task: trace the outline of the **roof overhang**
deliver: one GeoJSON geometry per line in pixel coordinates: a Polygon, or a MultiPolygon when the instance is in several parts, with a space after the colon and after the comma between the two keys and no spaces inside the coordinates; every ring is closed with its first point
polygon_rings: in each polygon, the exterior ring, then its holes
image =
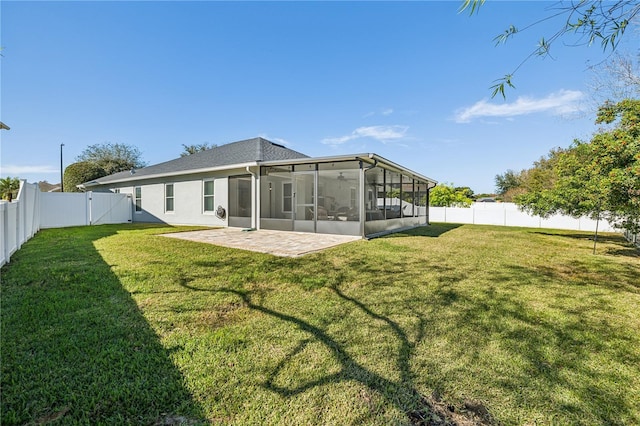
{"type": "Polygon", "coordinates": [[[111,184],[118,183],[133,182],[137,181],[161,178],[194,174],[206,173],[250,167],[259,165],[259,163],[254,161],[254,162],[243,163],[206,168],[194,169],[179,171],[161,173],[136,175],[135,173],[128,176],[117,179],[112,179],[102,182],[95,180],[78,185],[78,188],[85,189],[97,186],[107,186],[111,184]]]}
{"type": "Polygon", "coordinates": [[[135,173],[118,179],[111,179],[102,182],[96,180],[77,185],[81,189],[87,189],[98,186],[109,186],[107,185],[170,177],[216,172],[249,167],[264,166],[290,165],[316,163],[324,163],[350,161],[362,161],[371,165],[380,165],[385,168],[428,183],[429,188],[435,187],[438,182],[433,179],[413,171],[374,153],[363,153],[359,154],[319,157],[307,157],[285,160],[261,161],[257,161],[213,167],[161,173],[136,175],[135,173]]]}
{"type": "Polygon", "coordinates": [[[264,166],[289,165],[316,163],[323,163],[347,161],[362,161],[372,165],[382,165],[387,169],[403,174],[416,179],[428,182],[430,188],[435,187],[438,181],[413,171],[402,166],[385,158],[373,153],[364,153],[359,154],[319,157],[314,157],[286,160],[276,161],[260,162],[259,165],[264,166]]]}

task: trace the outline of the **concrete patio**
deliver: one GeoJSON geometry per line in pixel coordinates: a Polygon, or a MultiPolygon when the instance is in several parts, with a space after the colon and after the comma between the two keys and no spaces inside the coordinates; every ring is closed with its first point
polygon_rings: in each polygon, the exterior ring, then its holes
{"type": "Polygon", "coordinates": [[[267,230],[257,230],[247,231],[240,228],[220,228],[213,229],[166,234],[162,236],[206,243],[227,247],[265,253],[283,257],[297,257],[319,251],[345,243],[360,240],[362,237],[339,235],[281,231],[267,230]]]}

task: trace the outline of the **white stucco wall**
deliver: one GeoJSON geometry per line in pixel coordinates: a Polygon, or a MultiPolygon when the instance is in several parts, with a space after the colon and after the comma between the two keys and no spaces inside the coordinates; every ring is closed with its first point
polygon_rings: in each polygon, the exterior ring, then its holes
{"type": "MultiPolygon", "coordinates": [[[[135,210],[135,186],[140,186],[142,190],[142,212],[133,212],[133,222],[157,222],[184,225],[228,226],[228,215],[223,220],[216,217],[215,212],[204,212],[203,190],[204,180],[214,179],[214,207],[222,206],[228,214],[228,173],[218,174],[203,174],[179,176],[169,180],[159,179],[141,181],[133,186],[129,183],[121,186],[114,184],[108,186],[110,190],[118,189],[122,193],[133,194],[133,206],[135,210]],[[174,212],[165,212],[165,184],[174,184],[174,212]]],[[[246,170],[240,169],[231,172],[231,174],[246,175],[246,170]]]]}

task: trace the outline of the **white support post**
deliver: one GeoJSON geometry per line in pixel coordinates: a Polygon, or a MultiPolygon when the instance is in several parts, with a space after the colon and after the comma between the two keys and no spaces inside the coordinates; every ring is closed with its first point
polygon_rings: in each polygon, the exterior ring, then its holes
{"type": "Polygon", "coordinates": [[[89,221],[88,225],[90,226],[93,224],[92,205],[93,195],[92,191],[88,191],[87,193],[88,199],[87,197],[88,203],[88,221],[89,221]]]}

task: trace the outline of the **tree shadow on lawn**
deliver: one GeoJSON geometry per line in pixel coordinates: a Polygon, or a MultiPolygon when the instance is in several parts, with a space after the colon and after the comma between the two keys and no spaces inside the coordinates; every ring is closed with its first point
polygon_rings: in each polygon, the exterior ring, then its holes
{"type": "MultiPolygon", "coordinates": [[[[610,297],[612,291],[628,291],[637,293],[632,287],[602,284],[607,292],[597,291],[585,295],[579,288],[591,282],[592,278],[587,274],[564,287],[564,277],[549,269],[542,280],[539,270],[518,266],[512,266],[495,277],[495,284],[470,297],[463,292],[457,292],[455,303],[457,308],[448,330],[465,329],[472,330],[472,344],[457,356],[468,359],[470,363],[483,363],[487,352],[498,342],[500,351],[517,360],[523,367],[515,371],[499,364],[495,364],[493,382],[504,389],[519,389],[513,395],[516,404],[540,405],[536,410],[543,414],[551,407],[566,414],[568,423],[629,424],[638,422],[638,414],[634,399],[625,389],[633,389],[639,373],[640,357],[636,349],[638,340],[635,330],[615,322],[620,307],[613,304],[610,297]],[[518,294],[525,286],[535,286],[541,290],[546,287],[553,287],[544,308],[526,303],[518,294]]],[[[450,294],[456,286],[444,285],[436,293],[444,304],[451,299],[450,294]]],[[[606,270],[601,277],[606,280],[606,270]]],[[[636,269],[636,280],[640,280],[636,269]]]]}
{"type": "MultiPolygon", "coordinates": [[[[546,421],[557,415],[558,422],[581,423],[583,418],[604,424],[632,422],[638,415],[629,404],[629,398],[617,385],[629,385],[634,380],[613,368],[598,371],[596,356],[603,355],[605,361],[638,362],[638,354],[623,346],[624,340],[633,340],[628,331],[589,316],[591,309],[611,313],[616,309],[606,297],[593,298],[591,304],[567,309],[573,295],[570,288],[547,302],[542,298],[535,301],[551,304],[551,310],[540,313],[519,294],[519,285],[545,285],[564,278],[551,268],[542,274],[539,268],[508,266],[493,277],[495,284],[474,292],[469,290],[469,275],[459,268],[437,265],[428,261],[428,256],[403,257],[399,252],[380,253],[373,262],[365,244],[354,247],[347,258],[327,252],[296,259],[286,259],[228,249],[207,249],[207,255],[174,281],[184,289],[228,295],[234,302],[304,333],[304,337],[288,343],[293,345],[268,372],[261,384],[263,388],[288,399],[324,385],[353,382],[378,395],[406,415],[406,420],[416,424],[489,424],[495,421],[487,408],[475,400],[440,399],[440,394],[460,395],[457,375],[469,386],[468,395],[489,403],[497,392],[507,396],[495,403],[508,412],[506,422],[523,423],[522,413],[533,413],[546,421]],[[321,318],[288,312],[293,306],[275,308],[269,305],[271,294],[281,287],[294,286],[309,292],[309,296],[330,294],[331,303],[339,310],[356,312],[366,321],[344,326],[367,327],[369,323],[383,324],[378,330],[385,335],[385,346],[393,347],[389,354],[393,361],[390,374],[398,374],[395,379],[367,364],[370,358],[360,359],[351,342],[345,340],[321,318]],[[337,370],[305,381],[297,378],[287,382],[287,368],[312,344],[322,345],[338,366],[337,370]],[[424,358],[439,333],[450,340],[444,359],[424,358]],[[411,280],[428,289],[414,296],[406,291],[411,280]],[[503,366],[493,353],[496,345],[507,360],[503,366]],[[375,294],[380,285],[389,287],[390,292],[375,294]],[[437,273],[425,279],[426,269],[435,269],[437,273]],[[562,312],[561,321],[552,315],[555,309],[562,312]],[[434,389],[431,395],[421,394],[421,389],[434,389]],[[406,285],[402,292],[396,293],[396,286],[406,285]],[[397,314],[411,321],[394,319],[397,314]],[[276,288],[270,285],[271,280],[278,282],[276,288]],[[415,363],[418,351],[422,357],[415,363]]],[[[586,275],[573,285],[578,286],[586,282],[586,275]]],[[[371,422],[376,413],[361,420],[371,422]]],[[[381,351],[376,345],[371,351],[381,351]]]]}
{"type": "MultiPolygon", "coordinates": [[[[335,332],[304,317],[266,306],[268,295],[262,290],[252,290],[249,282],[214,288],[201,288],[192,284],[190,279],[180,281],[180,285],[191,290],[218,292],[233,295],[247,308],[288,324],[308,335],[292,347],[269,372],[261,386],[286,398],[299,395],[316,387],[343,382],[356,382],[380,396],[406,415],[412,424],[491,424],[497,422],[482,401],[491,401],[495,396],[484,396],[483,392],[504,394],[507,414],[503,421],[516,423],[528,420],[519,416],[525,413],[539,419],[555,418],[560,422],[576,423],[625,424],[639,420],[631,397],[624,389],[633,387],[640,359],[633,343],[638,338],[624,325],[612,323],[601,314],[616,314],[616,308],[608,296],[613,291],[636,291],[630,283],[638,279],[638,271],[625,271],[622,287],[599,280],[621,271],[616,268],[600,270],[595,278],[593,269],[582,269],[566,289],[550,291],[549,298],[534,296],[533,303],[521,292],[525,286],[538,287],[541,292],[566,278],[556,270],[507,265],[497,273],[491,272],[494,285],[471,291],[469,285],[471,278],[457,269],[426,263],[420,259],[405,262],[403,271],[387,271],[386,275],[365,262],[346,262],[333,273],[319,276],[317,262],[327,266],[328,257],[320,254],[315,257],[292,259],[267,258],[266,263],[286,274],[286,281],[310,292],[324,289],[335,297],[334,305],[349,306],[366,318],[365,322],[383,324],[380,332],[388,333],[395,349],[389,353],[399,378],[393,379],[358,360],[351,342],[341,340],[335,332]],[[292,384],[285,379],[289,365],[313,343],[321,343],[338,365],[338,370],[305,382],[292,384]],[[431,290],[414,297],[394,294],[394,300],[366,301],[354,295],[353,276],[360,276],[357,283],[373,291],[389,276],[389,288],[412,279],[431,290]],[[464,400],[441,399],[460,377],[472,387],[461,394],[472,395],[464,400]],[[441,335],[451,344],[442,360],[423,356],[441,335]],[[578,288],[599,282],[607,292],[579,297],[578,288]],[[425,281],[421,270],[432,267],[438,271],[425,281]],[[396,315],[413,318],[409,325],[392,319],[396,315]],[[414,369],[418,351],[420,355],[420,374],[414,369]],[[430,396],[420,392],[425,388],[434,390],[430,396]],[[548,306],[537,309],[539,302],[548,306]]],[[[388,265],[391,255],[373,263],[388,265]]]]}
{"type": "Polygon", "coordinates": [[[103,226],[42,230],[14,255],[11,263],[2,268],[2,403],[2,424],[40,424],[54,422],[85,424],[200,424],[204,414],[184,385],[183,378],[131,297],[94,247],[94,242],[123,230],[123,226],[103,226]]]}
{"type": "MultiPolygon", "coordinates": [[[[636,247],[625,239],[622,235],[613,233],[599,233],[597,237],[596,254],[601,254],[602,250],[598,244],[603,243],[607,243],[614,247],[607,247],[603,252],[608,255],[634,257],[640,257],[640,248],[636,247]]],[[[557,232],[533,231],[531,232],[535,234],[548,236],[590,241],[594,240],[595,233],[590,233],[558,230],[557,232]]]]}
{"type": "MultiPolygon", "coordinates": [[[[378,313],[356,298],[346,295],[340,288],[340,278],[328,283],[323,281],[321,286],[331,292],[341,301],[362,313],[371,321],[378,321],[384,323],[399,345],[395,358],[396,369],[400,377],[394,381],[374,371],[356,360],[349,352],[349,344],[341,342],[329,332],[297,316],[267,307],[262,304],[265,298],[264,290],[249,290],[242,288],[221,287],[212,289],[195,287],[191,283],[194,279],[181,279],[177,281],[181,286],[190,290],[234,295],[241,300],[243,305],[249,309],[286,323],[293,327],[306,333],[308,337],[300,340],[296,346],[278,362],[262,385],[266,389],[287,398],[299,395],[320,386],[345,382],[356,382],[381,396],[407,416],[407,420],[413,425],[432,426],[444,426],[491,425],[495,421],[481,402],[467,400],[464,405],[457,408],[442,401],[438,393],[426,396],[421,394],[414,384],[415,375],[411,368],[411,359],[416,345],[424,340],[425,330],[428,322],[420,312],[416,311],[405,312],[418,320],[415,340],[411,341],[406,331],[388,316],[378,313]],[[277,383],[280,375],[287,365],[311,343],[319,343],[324,346],[339,365],[339,371],[298,385],[283,386],[277,383]]],[[[301,265],[295,258],[292,262],[301,265]]]]}

